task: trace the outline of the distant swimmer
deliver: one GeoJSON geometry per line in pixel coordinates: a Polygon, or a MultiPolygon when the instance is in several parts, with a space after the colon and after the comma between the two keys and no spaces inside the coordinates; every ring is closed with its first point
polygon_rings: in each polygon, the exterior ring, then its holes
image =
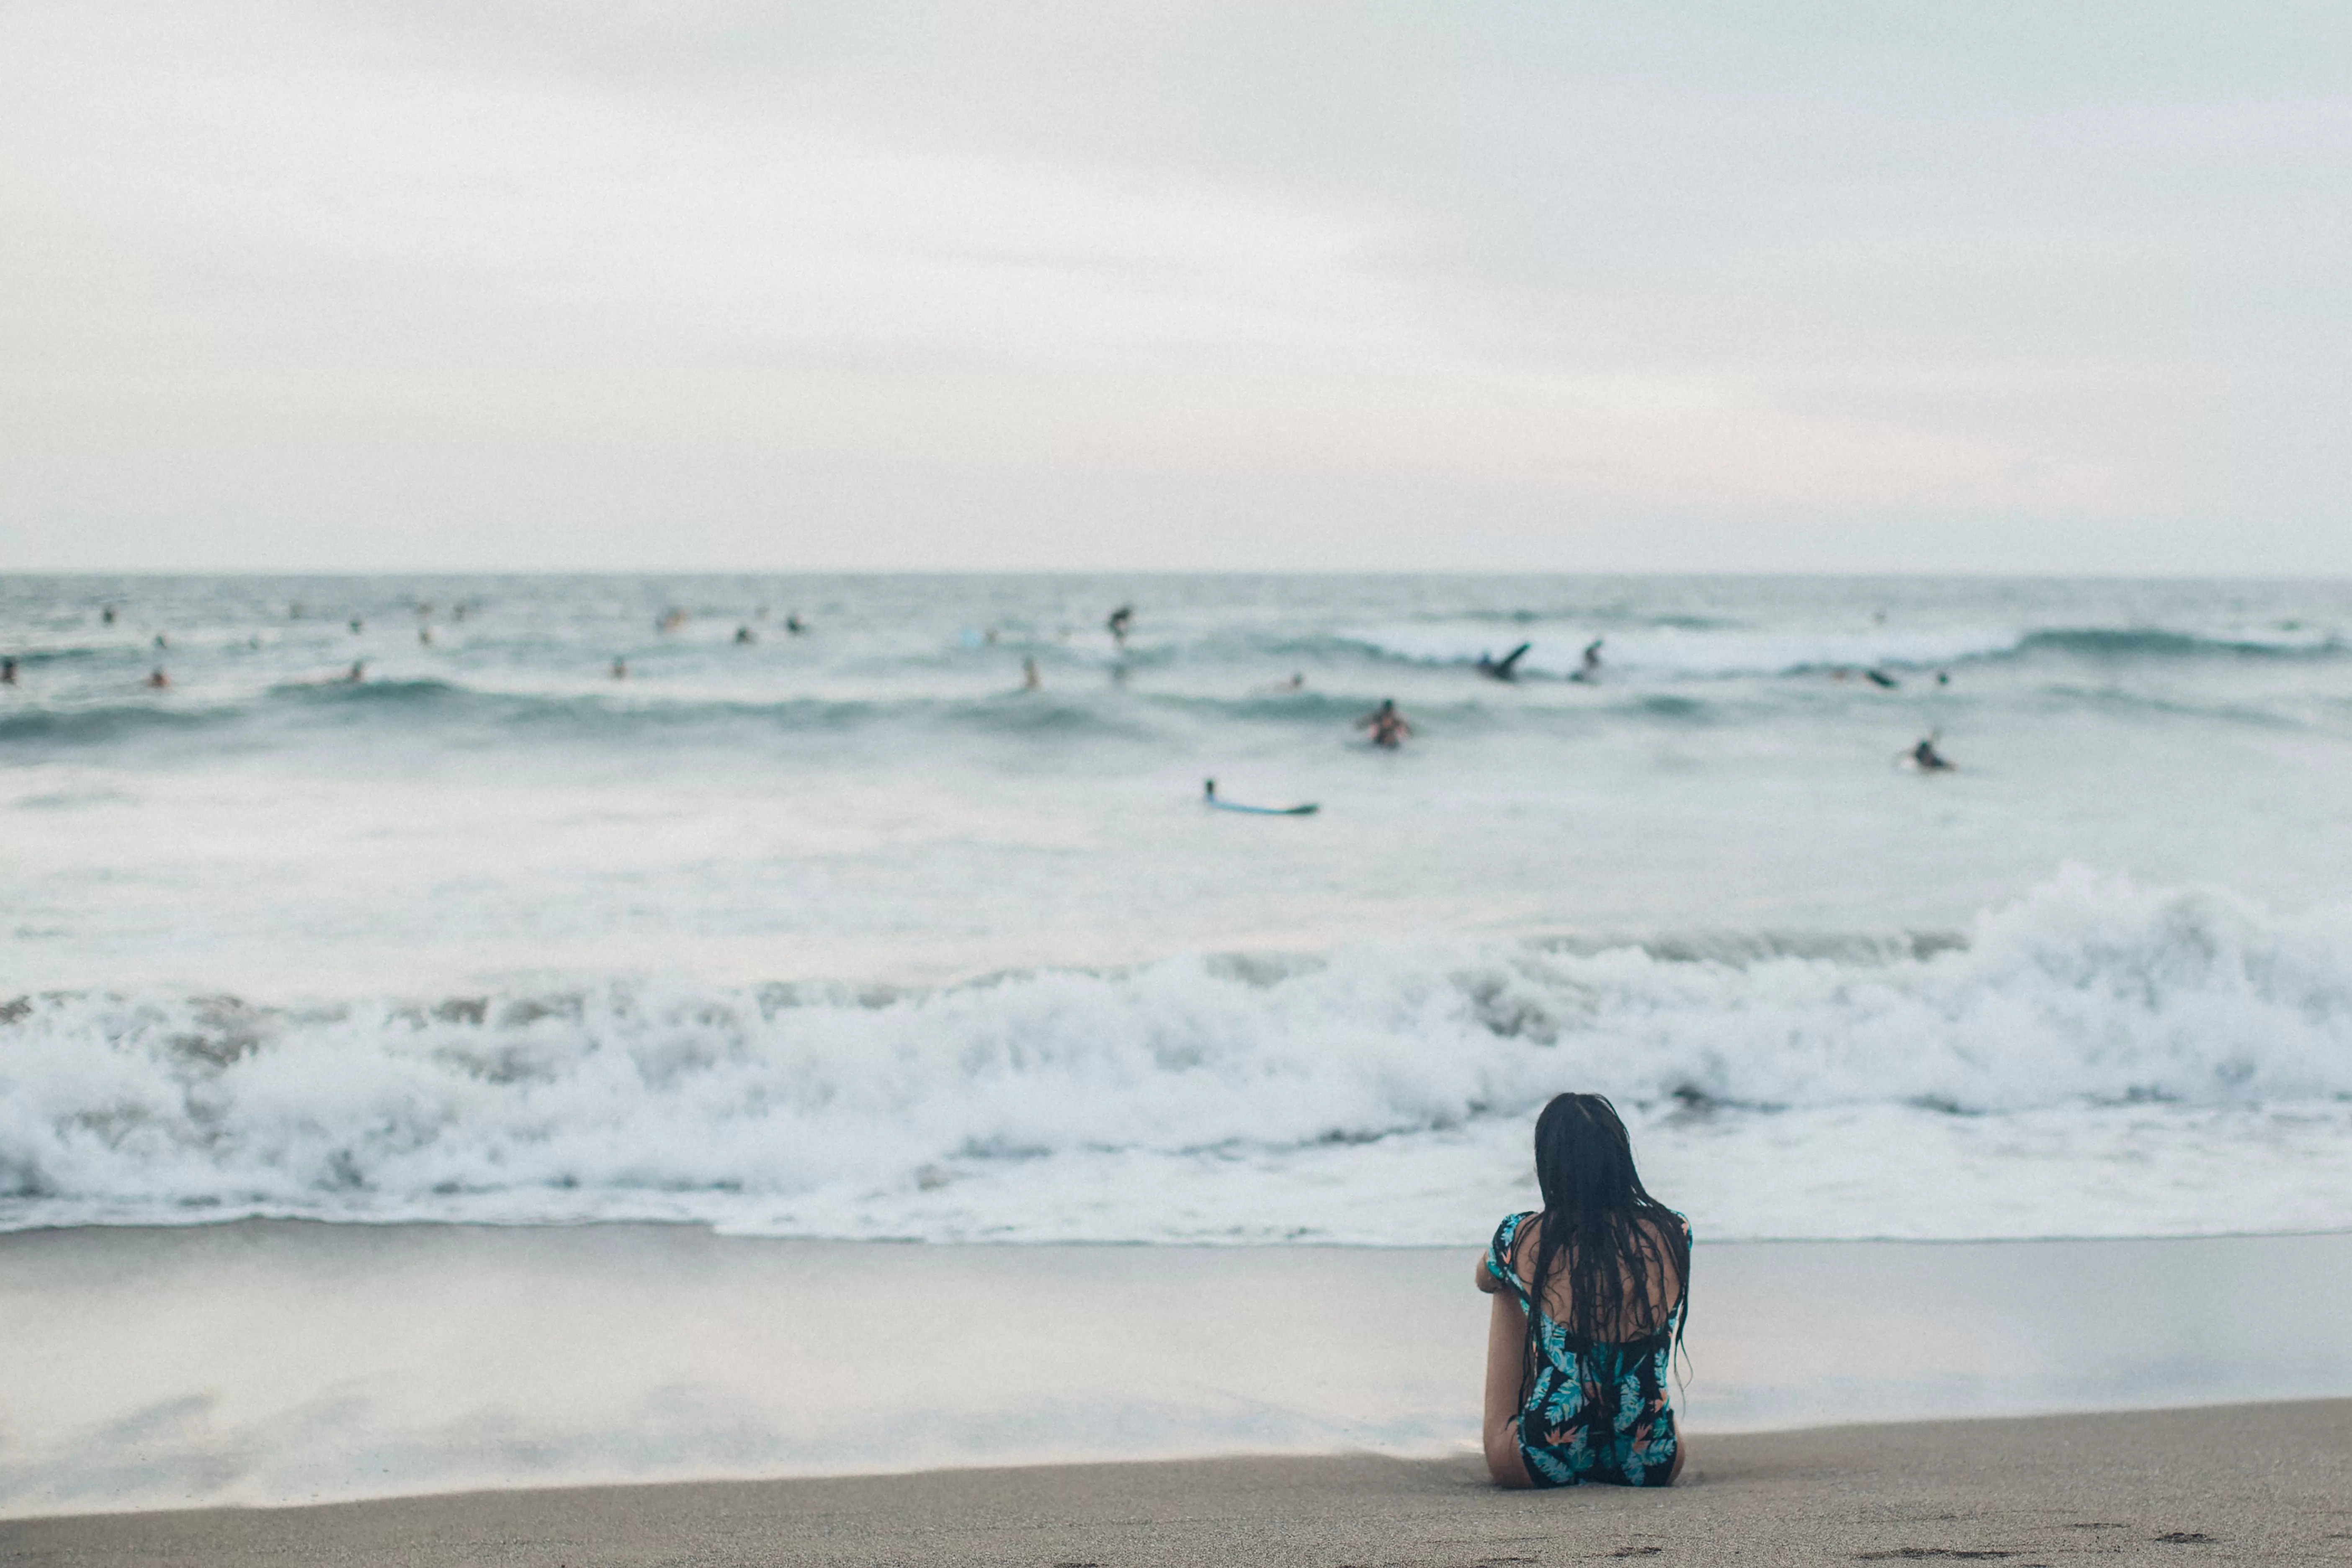
{"type": "Polygon", "coordinates": [[[1864,671],[1865,678],[1874,685],[1882,689],[1893,689],[1900,687],[1902,681],[1874,668],[1864,671]]]}
{"type": "Polygon", "coordinates": [[[365,679],[365,668],[366,660],[354,660],[345,679],[346,683],[362,683],[365,679]]]}
{"type": "Polygon", "coordinates": [[[432,646],[434,642],[433,633],[429,626],[419,626],[417,636],[419,644],[425,646],[432,646]]]}
{"type": "Polygon", "coordinates": [[[1601,665],[1600,651],[1604,644],[1606,638],[1597,637],[1584,647],[1581,657],[1580,667],[1570,679],[1573,680],[1588,682],[1597,679],[1601,665]]]}
{"type": "Polygon", "coordinates": [[[358,616],[353,616],[349,621],[349,627],[351,632],[355,635],[362,633],[364,629],[364,622],[362,618],[358,616]]]}
{"type": "Polygon", "coordinates": [[[1937,736],[1933,733],[1920,740],[1908,754],[1909,760],[1919,772],[1927,773],[1955,770],[1956,765],[1941,756],[1935,745],[1937,736]]]}
{"type": "Polygon", "coordinates": [[[0,658],[0,685],[17,685],[18,668],[17,660],[12,657],[0,658]]]}
{"type": "Polygon", "coordinates": [[[1034,658],[1024,658],[1023,662],[1024,682],[1024,689],[1034,691],[1041,689],[1042,681],[1039,669],[1034,658]]]}
{"type": "Polygon", "coordinates": [[[1504,682],[1516,681],[1516,665],[1531,649],[1532,642],[1522,642],[1497,661],[1483,651],[1475,666],[1479,672],[1504,682]]]}
{"type": "Polygon", "coordinates": [[[165,634],[157,633],[152,639],[152,646],[158,649],[166,649],[170,647],[165,634]]]}
{"type": "Polygon", "coordinates": [[[628,670],[625,658],[615,657],[611,663],[610,678],[616,680],[627,679],[628,670]]]}
{"type": "Polygon", "coordinates": [[[1413,732],[1410,724],[1397,709],[1393,699],[1384,699],[1379,708],[1359,720],[1355,728],[1370,730],[1370,742],[1378,748],[1394,750],[1413,732]]]}
{"type": "Polygon", "coordinates": [[[740,625],[732,640],[736,645],[753,645],[758,640],[750,625],[740,625]]]}
{"type": "Polygon", "coordinates": [[[1113,611],[1107,619],[1106,626],[1118,646],[1124,649],[1135,613],[1132,605],[1123,604],[1113,611]]]}
{"type": "Polygon", "coordinates": [[[1938,671],[1936,678],[1937,686],[1948,686],[1950,679],[1948,671],[1938,671]]]}
{"type": "Polygon", "coordinates": [[[665,612],[656,622],[656,632],[667,634],[677,630],[683,626],[688,618],[686,611],[673,607],[665,612]]]}
{"type": "Polygon", "coordinates": [[[795,613],[789,613],[784,623],[788,634],[795,636],[803,635],[808,629],[795,613]]]}
{"type": "Polygon", "coordinates": [[[170,679],[163,667],[157,665],[143,683],[150,689],[159,689],[168,688],[171,684],[170,679]]]}
{"type": "Polygon", "coordinates": [[[114,625],[117,619],[117,610],[113,605],[110,605],[103,607],[101,613],[101,621],[103,625],[110,626],[114,625]]]}

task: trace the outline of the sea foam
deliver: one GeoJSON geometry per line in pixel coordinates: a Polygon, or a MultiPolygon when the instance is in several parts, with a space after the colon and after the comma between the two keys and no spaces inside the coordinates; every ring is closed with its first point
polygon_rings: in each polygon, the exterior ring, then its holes
{"type": "MultiPolygon", "coordinates": [[[[1442,1201],[1385,1228],[1376,1213],[1334,1221],[1331,1193],[1503,1184],[1541,1102],[1568,1087],[1612,1094],[1681,1167],[1728,1128],[1848,1179],[1804,1130],[1859,1126],[1885,1152],[1929,1123],[2093,1128],[2109,1163],[2137,1158],[2113,1115],[2340,1117],[2352,1098],[2352,906],[2282,918],[2217,889],[2149,888],[2074,870],[1978,921],[1963,944],[1614,943],[1451,940],[1346,947],[1314,958],[1181,957],[1120,972],[1039,971],[920,993],[799,985],[724,988],[615,979],[541,993],[271,1005],[224,997],[92,994],[22,996],[0,1011],[0,1225],[299,1213],[331,1218],[696,1218],[783,1233],[1156,1239],[1326,1236],[1371,1241],[1453,1238],[1442,1201]]],[[[1827,1180],[1759,1230],[1789,1235],[1900,1232],[1827,1180]]],[[[2177,1229],[2159,1203],[2115,1208],[2099,1227],[2177,1229]]],[[[1931,1234],[1994,1234],[1990,1218],[1941,1211],[1931,1234]]],[[[2339,1215],[2289,1205],[2300,1222],[2352,1223],[2352,1195],[2339,1215]]]]}

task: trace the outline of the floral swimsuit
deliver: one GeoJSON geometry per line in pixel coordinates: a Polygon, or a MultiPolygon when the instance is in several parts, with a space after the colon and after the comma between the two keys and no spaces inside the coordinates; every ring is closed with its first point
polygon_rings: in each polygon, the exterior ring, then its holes
{"type": "Polygon", "coordinates": [[[1677,1450],[1675,1422],[1667,1394],[1675,1331],[1687,1306],[1687,1289],[1659,1328],[1648,1335],[1617,1343],[1580,1341],[1538,1310],[1510,1258],[1517,1233],[1532,1213],[1507,1216],[1496,1233],[1487,1261],[1492,1276],[1510,1288],[1538,1324],[1538,1359],[1517,1420],[1520,1447],[1531,1482],[1538,1488],[1589,1483],[1653,1486],[1670,1482],[1677,1450]]]}

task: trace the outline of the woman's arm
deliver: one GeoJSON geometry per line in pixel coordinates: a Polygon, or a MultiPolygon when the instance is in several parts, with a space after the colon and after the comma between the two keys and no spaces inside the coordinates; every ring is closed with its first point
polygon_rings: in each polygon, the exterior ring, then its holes
{"type": "Polygon", "coordinates": [[[1495,1293],[1491,1311],[1484,1400],[1483,1445],[1490,1474],[1498,1486],[1524,1489],[1532,1485],[1519,1445],[1518,1407],[1527,1338],[1526,1314],[1512,1293],[1495,1293]]]}
{"type": "Polygon", "coordinates": [[[1481,1252],[1474,1267],[1474,1283],[1478,1290],[1491,1295],[1501,1289],[1501,1282],[1494,1276],[1487,1253],[1481,1252]]]}

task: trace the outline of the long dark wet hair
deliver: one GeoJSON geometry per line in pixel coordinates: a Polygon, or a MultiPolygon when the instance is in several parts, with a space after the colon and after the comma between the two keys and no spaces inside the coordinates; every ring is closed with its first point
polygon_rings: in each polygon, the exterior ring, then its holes
{"type": "Polygon", "coordinates": [[[1679,1300],[1656,1302],[1649,1292],[1670,1283],[1679,1297],[1686,1297],[1689,1258],[1688,1233],[1681,1217],[1648,1194],[1638,1176],[1624,1125],[1608,1099],[1596,1094],[1563,1093],[1551,1100],[1538,1117],[1534,1138],[1535,1164],[1543,1204],[1537,1249],[1528,1269],[1531,1302],[1521,1394],[1539,1361],[1538,1320],[1549,1283],[1564,1269],[1568,1298],[1567,1333],[1584,1342],[1623,1341],[1656,1331],[1679,1300]],[[1628,1275],[1639,1294],[1628,1299],[1628,1275]]]}

